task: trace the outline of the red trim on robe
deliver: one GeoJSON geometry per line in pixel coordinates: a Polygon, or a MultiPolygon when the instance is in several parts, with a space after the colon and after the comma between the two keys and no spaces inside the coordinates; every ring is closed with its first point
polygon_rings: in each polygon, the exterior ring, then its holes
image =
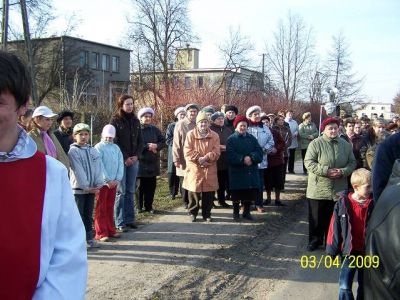
{"type": "Polygon", "coordinates": [[[34,156],[30,158],[9,162],[0,163],[0,184],[1,188],[0,195],[0,236],[1,240],[0,245],[0,299],[9,300],[7,299],[19,300],[32,299],[38,282],[40,270],[40,254],[42,219],[46,182],[46,159],[44,154],[36,152],[34,156]]]}

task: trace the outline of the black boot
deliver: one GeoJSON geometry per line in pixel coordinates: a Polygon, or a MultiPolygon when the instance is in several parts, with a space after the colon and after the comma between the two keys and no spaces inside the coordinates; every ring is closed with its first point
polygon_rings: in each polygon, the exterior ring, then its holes
{"type": "Polygon", "coordinates": [[[250,213],[250,207],[251,203],[250,202],[246,202],[244,205],[243,218],[249,220],[253,220],[253,218],[250,213]]]}
{"type": "Polygon", "coordinates": [[[239,219],[239,203],[233,203],[233,219],[236,221],[240,220],[239,219]]]}
{"type": "Polygon", "coordinates": [[[218,202],[220,206],[220,207],[225,208],[231,208],[231,206],[224,201],[226,200],[219,200],[218,202]]]}

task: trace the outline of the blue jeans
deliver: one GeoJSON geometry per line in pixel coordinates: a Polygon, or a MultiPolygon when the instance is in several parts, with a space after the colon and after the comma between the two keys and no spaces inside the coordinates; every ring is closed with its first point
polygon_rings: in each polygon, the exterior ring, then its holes
{"type": "Polygon", "coordinates": [[[364,299],[363,294],[363,269],[355,267],[355,261],[353,264],[355,268],[350,268],[349,265],[351,261],[347,258],[343,265],[340,272],[339,279],[339,300],[355,300],[352,291],[352,285],[356,270],[359,273],[357,277],[358,283],[357,295],[356,300],[360,300],[364,299]]]}
{"type": "Polygon", "coordinates": [[[136,180],[138,172],[139,166],[139,162],[137,161],[132,165],[124,168],[124,175],[120,185],[119,185],[114,206],[115,222],[116,227],[123,227],[129,224],[133,224],[135,219],[134,206],[134,199],[136,184],[136,180]]]}
{"type": "Polygon", "coordinates": [[[95,194],[75,194],[74,197],[81,217],[85,228],[86,234],[86,240],[88,241],[93,239],[93,231],[92,227],[93,221],[93,214],[94,206],[95,194]]]}
{"type": "Polygon", "coordinates": [[[256,207],[263,207],[263,200],[264,182],[264,169],[258,169],[259,173],[260,187],[257,199],[255,202],[256,207]]]}

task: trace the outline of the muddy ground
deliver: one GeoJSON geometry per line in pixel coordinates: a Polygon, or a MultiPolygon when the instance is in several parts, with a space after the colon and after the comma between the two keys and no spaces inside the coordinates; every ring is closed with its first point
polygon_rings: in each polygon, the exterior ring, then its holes
{"type": "Polygon", "coordinates": [[[288,206],[284,207],[267,206],[265,214],[253,213],[255,221],[232,222],[232,209],[212,209],[213,223],[198,222],[191,223],[185,210],[181,208],[168,212],[139,226],[139,229],[124,234],[122,239],[109,243],[101,243],[101,249],[89,252],[89,273],[87,299],[272,299],[337,299],[337,286],[338,270],[322,268],[317,269],[301,268],[300,259],[302,255],[323,255],[322,249],[312,253],[306,252],[308,226],[307,219],[307,204],[305,198],[306,175],[288,175],[286,189],[281,197],[288,206]]]}

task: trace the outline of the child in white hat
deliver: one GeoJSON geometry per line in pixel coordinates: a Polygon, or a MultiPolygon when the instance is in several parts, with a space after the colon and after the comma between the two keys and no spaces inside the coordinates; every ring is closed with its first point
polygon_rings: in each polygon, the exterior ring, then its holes
{"type": "Polygon", "coordinates": [[[102,141],[95,145],[95,147],[100,154],[101,162],[103,173],[104,183],[96,197],[95,220],[95,230],[96,232],[95,239],[105,242],[110,240],[108,239],[112,237],[117,238],[121,236],[116,231],[113,217],[114,213],[114,205],[117,188],[123,177],[124,168],[123,157],[121,150],[117,145],[113,143],[116,134],[116,130],[114,126],[110,124],[104,126],[102,133],[102,141]]]}

